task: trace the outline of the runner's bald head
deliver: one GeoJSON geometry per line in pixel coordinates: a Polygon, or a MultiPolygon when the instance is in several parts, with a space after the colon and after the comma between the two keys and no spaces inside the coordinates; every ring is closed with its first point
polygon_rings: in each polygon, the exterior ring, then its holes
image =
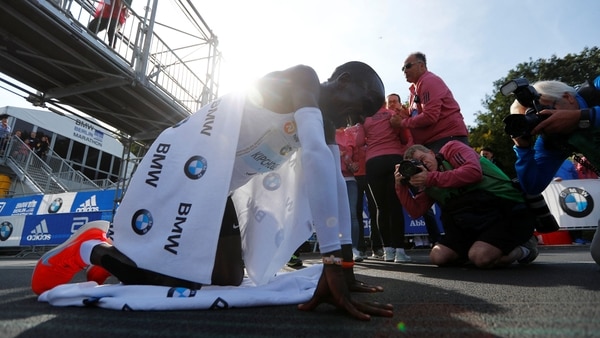
{"type": "Polygon", "coordinates": [[[329,80],[339,77],[342,73],[349,73],[351,76],[351,81],[364,89],[362,96],[363,106],[363,114],[368,117],[374,115],[382,106],[385,101],[385,91],[383,82],[379,76],[372,67],[362,62],[356,61],[351,61],[337,67],[329,80]]]}

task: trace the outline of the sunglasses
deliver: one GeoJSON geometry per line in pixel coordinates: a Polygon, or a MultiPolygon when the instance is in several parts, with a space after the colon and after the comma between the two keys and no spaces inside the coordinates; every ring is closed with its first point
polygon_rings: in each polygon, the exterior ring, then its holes
{"type": "Polygon", "coordinates": [[[415,61],[417,62],[413,62],[405,64],[401,69],[403,71],[404,71],[411,68],[414,65],[418,63],[420,63],[423,61],[415,61]]]}

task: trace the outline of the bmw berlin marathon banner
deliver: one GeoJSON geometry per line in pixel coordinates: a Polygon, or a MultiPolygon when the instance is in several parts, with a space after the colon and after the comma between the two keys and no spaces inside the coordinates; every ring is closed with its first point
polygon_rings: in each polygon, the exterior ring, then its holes
{"type": "Polygon", "coordinates": [[[112,221],[113,201],[115,197],[115,189],[110,190],[94,191],[45,195],[35,195],[16,198],[0,199],[0,247],[41,246],[59,245],[65,241],[80,227],[89,221],[101,220],[112,221]]]}

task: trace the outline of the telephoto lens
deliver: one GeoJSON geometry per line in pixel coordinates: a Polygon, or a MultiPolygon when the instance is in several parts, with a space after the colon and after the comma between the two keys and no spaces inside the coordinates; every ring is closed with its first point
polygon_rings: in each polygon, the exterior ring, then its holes
{"type": "Polygon", "coordinates": [[[542,194],[538,194],[532,195],[524,194],[525,201],[529,209],[535,214],[536,218],[536,230],[540,233],[548,233],[553,232],[559,230],[559,225],[554,217],[551,213],[542,194]]]}

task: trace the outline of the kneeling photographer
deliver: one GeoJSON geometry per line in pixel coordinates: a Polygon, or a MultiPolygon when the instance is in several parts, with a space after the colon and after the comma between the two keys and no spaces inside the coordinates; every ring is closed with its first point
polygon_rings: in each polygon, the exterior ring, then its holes
{"type": "Polygon", "coordinates": [[[533,261],[538,255],[536,236],[533,236],[535,216],[525,205],[522,192],[514,186],[511,180],[496,166],[469,146],[457,141],[450,141],[440,149],[438,155],[424,145],[414,145],[405,152],[404,161],[396,166],[396,192],[403,206],[412,217],[422,216],[436,201],[443,212],[441,217],[445,233],[439,243],[434,246],[430,253],[431,262],[440,266],[457,264],[469,261],[479,268],[487,268],[508,265],[516,261],[522,264],[527,264],[533,261]]]}
{"type": "MultiPolygon", "coordinates": [[[[505,130],[515,142],[514,150],[517,156],[515,167],[517,176],[524,191],[528,194],[539,194],[550,184],[556,172],[567,157],[573,155],[576,161],[595,173],[600,175],[600,76],[593,81],[587,81],[577,89],[559,81],[539,81],[532,86],[524,79],[516,79],[504,85],[500,91],[505,95],[515,94],[516,100],[511,107],[511,114],[505,118],[505,130]],[[581,158],[578,154],[583,154],[587,159],[581,158]],[[534,141],[534,135],[539,135],[534,141]]],[[[600,265],[600,233],[596,231],[591,246],[591,254],[596,263],[600,265]]]]}

